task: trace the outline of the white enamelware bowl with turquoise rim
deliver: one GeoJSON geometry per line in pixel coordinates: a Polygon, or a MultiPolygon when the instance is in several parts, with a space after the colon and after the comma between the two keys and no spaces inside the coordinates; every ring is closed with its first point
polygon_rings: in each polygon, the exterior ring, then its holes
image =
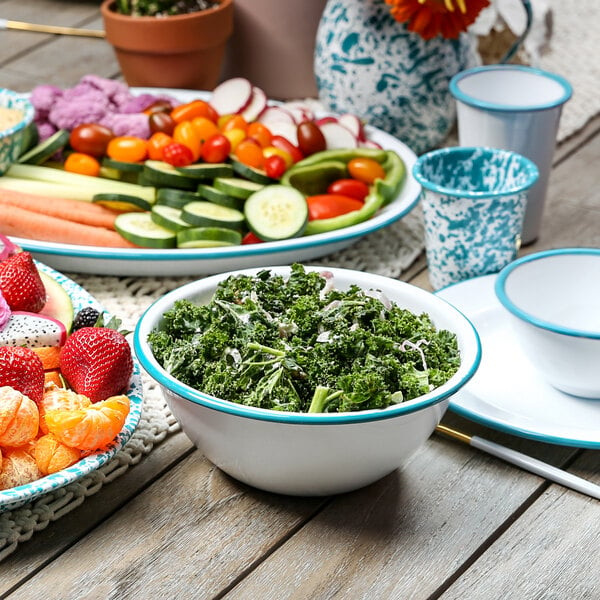
{"type": "Polygon", "coordinates": [[[0,176],[5,174],[6,172],[18,158],[21,153],[26,132],[27,127],[31,124],[34,118],[34,107],[26,96],[5,88],[0,88],[0,108],[14,109],[23,112],[21,120],[16,124],[6,129],[0,131],[0,176]]]}
{"type": "Polygon", "coordinates": [[[495,283],[495,291],[500,302],[508,312],[518,340],[532,364],[553,387],[567,394],[590,399],[600,399],[600,248],[562,248],[531,254],[514,261],[501,271],[495,283]]]}
{"type": "MultiPolygon", "coordinates": [[[[179,300],[187,299],[195,303],[207,303],[213,295],[219,283],[232,274],[257,274],[262,268],[225,273],[192,282],[168,293],[152,304],[141,317],[134,333],[134,349],[142,367],[159,384],[166,401],[186,434],[211,462],[236,479],[260,489],[278,493],[305,496],[322,496],[350,491],[372,483],[401,466],[429,437],[447,409],[448,399],[472,377],[479,365],[481,352],[479,337],[469,320],[447,302],[420,288],[385,277],[352,270],[306,266],[307,270],[332,272],[335,288],[345,289],[354,284],[366,289],[378,289],[393,302],[416,313],[427,312],[438,329],[448,329],[457,335],[462,364],[456,374],[442,386],[423,396],[385,409],[343,413],[312,414],[261,409],[215,398],[176,380],[155,359],[147,339],[150,332],[161,327],[162,316],[179,300]]],[[[290,266],[265,268],[273,274],[289,275],[290,266]]]]}

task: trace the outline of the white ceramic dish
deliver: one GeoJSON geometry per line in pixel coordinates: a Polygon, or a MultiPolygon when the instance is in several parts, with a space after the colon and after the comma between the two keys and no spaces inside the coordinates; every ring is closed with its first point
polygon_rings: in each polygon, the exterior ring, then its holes
{"type": "MultiPolygon", "coordinates": [[[[371,219],[361,224],[335,231],[282,241],[224,248],[157,250],[151,249],[115,249],[44,242],[13,238],[14,242],[30,252],[38,259],[60,271],[125,276],[177,276],[210,274],[236,269],[303,262],[342,250],[367,234],[378,230],[400,219],[411,211],[417,204],[421,188],[411,174],[417,156],[403,143],[383,131],[367,127],[368,136],[386,149],[395,150],[406,164],[406,180],[399,196],[371,219]]],[[[207,97],[205,93],[186,90],[169,90],[149,88],[133,88],[140,93],[169,94],[184,102],[197,98],[207,97]]]]}
{"type": "MultiPolygon", "coordinates": [[[[461,355],[461,367],[445,384],[422,396],[384,409],[341,413],[304,413],[267,410],[218,399],[179,382],[160,366],[154,357],[147,341],[148,334],[160,325],[162,316],[177,300],[186,298],[194,302],[207,302],[213,295],[218,283],[231,273],[210,277],[182,286],[159,299],[146,311],[138,323],[134,336],[134,348],[142,366],[159,384],[166,400],[187,435],[215,465],[240,481],[271,492],[305,496],[326,495],[345,492],[370,484],[396,469],[428,438],[446,410],[449,398],[474,375],[480,360],[480,347],[477,334],[469,321],[458,311],[429,292],[408,284],[380,276],[351,270],[331,268],[334,287],[343,290],[354,284],[366,289],[380,290],[392,301],[416,313],[427,312],[438,329],[449,329],[456,334],[461,355]]],[[[290,267],[273,267],[270,272],[287,276],[290,267]]],[[[323,270],[313,266],[306,270],[323,270]]]]}
{"type": "Polygon", "coordinates": [[[547,383],[530,362],[520,345],[509,322],[509,315],[497,299],[494,288],[497,275],[490,275],[465,281],[440,290],[437,295],[453,304],[473,322],[481,338],[482,348],[482,360],[479,370],[470,382],[450,399],[450,409],[465,417],[505,432],[539,441],[577,447],[600,448],[600,401],[579,398],[562,393],[547,383]]]}
{"type": "MultiPolygon", "coordinates": [[[[140,420],[142,407],[143,391],[139,363],[134,359],[134,371],[127,395],[130,401],[130,410],[123,428],[113,443],[104,451],[90,455],[68,468],[42,478],[32,483],[0,491],[0,513],[6,511],[14,509],[43,495],[63,487],[80,479],[108,462],[124,445],[132,436],[140,420]]],[[[101,311],[102,308],[95,299],[76,283],[63,275],[40,263],[40,268],[59,282],[67,291],[71,298],[76,312],[87,306],[93,306],[101,311]]]]}

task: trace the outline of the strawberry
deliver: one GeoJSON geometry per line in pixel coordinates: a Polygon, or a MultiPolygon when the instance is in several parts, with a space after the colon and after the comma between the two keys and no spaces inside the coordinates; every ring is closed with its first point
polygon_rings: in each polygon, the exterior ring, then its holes
{"type": "Polygon", "coordinates": [[[40,312],[46,303],[46,291],[40,275],[30,253],[23,251],[15,254],[0,263],[0,289],[11,310],[15,311],[40,312]]]}
{"type": "Polygon", "coordinates": [[[83,327],[70,335],[61,350],[60,363],[61,372],[71,386],[77,393],[85,395],[93,402],[101,401],[125,391],[130,380],[133,370],[133,360],[130,347],[124,335],[118,331],[109,327],[83,327]]]}
{"type": "Polygon", "coordinates": [[[43,397],[45,376],[42,362],[38,355],[30,348],[10,346],[0,346],[0,387],[5,386],[11,387],[27,396],[32,400],[37,403],[41,402],[43,397]]]}

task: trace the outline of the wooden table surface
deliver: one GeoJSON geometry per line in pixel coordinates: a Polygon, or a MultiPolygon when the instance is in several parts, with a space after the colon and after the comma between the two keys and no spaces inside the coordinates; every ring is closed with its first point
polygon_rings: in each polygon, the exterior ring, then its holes
{"type": "MultiPolygon", "coordinates": [[[[222,474],[197,452],[183,433],[172,435],[136,466],[19,547],[0,564],[0,597],[13,599],[130,598],[265,598],[530,599],[600,599],[600,503],[465,446],[434,434],[402,469],[359,491],[335,497],[309,499],[278,496],[248,488],[222,474]]],[[[537,242],[521,250],[521,254],[548,248],[600,245],[600,117],[557,149],[541,233],[537,242]]],[[[42,82],[71,87],[86,72],[115,78],[120,74],[112,50],[104,40],[8,31],[0,33],[0,77],[2,86],[25,91],[42,82]]],[[[447,412],[443,422],[515,448],[600,484],[600,451],[550,445],[496,432],[447,412]]],[[[4,19],[102,29],[97,2],[54,0],[0,0],[4,19]]],[[[429,288],[423,255],[401,278],[429,288]]]]}

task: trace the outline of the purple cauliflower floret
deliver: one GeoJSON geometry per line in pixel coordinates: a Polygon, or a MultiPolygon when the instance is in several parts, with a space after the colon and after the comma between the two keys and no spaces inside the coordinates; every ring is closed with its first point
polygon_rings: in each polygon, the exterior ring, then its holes
{"type": "Polygon", "coordinates": [[[104,117],[109,109],[109,100],[102,92],[87,85],[83,84],[80,84],[70,89],[64,91],[63,95],[57,99],[54,105],[50,110],[48,117],[49,121],[54,124],[57,128],[70,130],[83,123],[97,123],[104,117]]]}
{"type": "Polygon", "coordinates": [[[142,113],[132,114],[126,114],[108,113],[98,122],[102,125],[111,129],[115,136],[134,136],[146,139],[150,138],[151,132],[149,126],[149,121],[148,116],[142,113]]]}
{"type": "Polygon", "coordinates": [[[39,139],[40,142],[44,141],[52,135],[57,131],[56,127],[50,123],[46,121],[37,121],[36,119],[35,123],[36,123],[39,139]]]}
{"type": "Polygon", "coordinates": [[[63,90],[56,86],[50,85],[38,85],[31,90],[30,100],[37,112],[44,113],[48,113],[58,97],[59,97],[63,94],[63,90]]]}
{"type": "Polygon", "coordinates": [[[94,88],[102,92],[117,109],[119,107],[131,98],[131,94],[127,85],[122,82],[104,78],[100,76],[92,74],[83,76],[80,80],[80,83],[89,85],[94,88]]]}

